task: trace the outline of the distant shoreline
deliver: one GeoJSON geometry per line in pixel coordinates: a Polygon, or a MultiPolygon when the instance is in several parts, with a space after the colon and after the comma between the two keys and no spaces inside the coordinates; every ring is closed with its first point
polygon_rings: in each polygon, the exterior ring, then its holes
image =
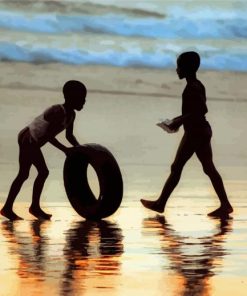
{"type": "MultiPolygon", "coordinates": [[[[66,80],[75,79],[83,81],[87,86],[89,93],[116,96],[140,97],[180,99],[183,88],[185,82],[178,79],[175,69],[158,69],[142,67],[121,67],[93,65],[72,65],[57,63],[38,64],[18,62],[1,62],[1,72],[5,76],[0,82],[0,88],[3,89],[35,91],[44,91],[60,93],[62,85],[66,80]]],[[[204,70],[199,70],[198,77],[205,85],[207,89],[207,98],[209,101],[238,102],[244,103],[247,102],[247,91],[245,85],[246,84],[247,72],[204,70]],[[221,87],[219,88],[217,83],[220,83],[221,87]]]]}

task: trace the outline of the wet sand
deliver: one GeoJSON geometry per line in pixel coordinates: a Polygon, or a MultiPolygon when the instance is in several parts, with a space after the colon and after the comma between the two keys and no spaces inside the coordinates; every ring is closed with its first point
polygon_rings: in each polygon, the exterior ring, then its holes
{"type": "Polygon", "coordinates": [[[19,203],[17,207],[18,213],[24,216],[26,220],[13,223],[1,220],[1,240],[0,244],[1,260],[0,272],[1,276],[1,281],[4,285],[4,295],[95,295],[99,293],[103,295],[203,295],[235,295],[244,296],[247,288],[246,256],[247,242],[247,217],[246,213],[247,203],[240,200],[232,219],[222,220],[208,218],[205,213],[211,210],[206,199],[195,197],[193,203],[191,199],[185,204],[184,198],[173,197],[173,205],[167,208],[166,215],[157,215],[146,210],[136,201],[129,202],[124,201],[118,212],[111,217],[100,222],[93,222],[82,220],[66,203],[46,204],[46,210],[53,213],[53,220],[42,222],[31,218],[27,213],[27,203],[19,203]]]}
{"type": "MultiPolygon", "coordinates": [[[[1,63],[0,132],[0,169],[1,173],[0,206],[2,205],[18,168],[18,148],[16,139],[18,131],[49,105],[62,102],[61,89],[64,82],[70,79],[79,79],[88,86],[87,102],[83,111],[77,114],[75,133],[81,143],[99,143],[110,149],[118,161],[124,178],[124,198],[120,209],[111,217],[99,223],[86,222],[69,207],[63,186],[62,175],[64,154],[49,145],[42,148],[50,173],[43,192],[42,203],[53,216],[52,222],[34,221],[28,213],[28,203],[31,198],[32,187],[36,172],[32,168],[29,180],[25,183],[15,205],[16,213],[25,217],[24,221],[10,223],[1,218],[0,247],[2,261],[0,267],[1,280],[4,284],[4,295],[94,295],[99,292],[103,295],[193,295],[244,295],[247,287],[246,259],[247,241],[246,232],[247,222],[246,181],[247,177],[246,122],[247,102],[246,73],[200,72],[199,77],[207,88],[209,113],[207,117],[212,125],[214,135],[212,141],[215,163],[224,180],[227,192],[235,210],[229,222],[209,219],[206,214],[218,206],[218,200],[196,157],[192,158],[186,166],[180,183],[168,203],[165,216],[157,216],[143,208],[139,202],[141,196],[155,198],[160,192],[182,135],[182,130],[173,135],[168,135],[154,124],[161,118],[170,118],[180,114],[181,106],[181,94],[185,81],[179,81],[173,70],[127,69],[93,66],[81,67],[58,65],[37,65],[1,63]]],[[[98,183],[92,171],[89,180],[94,192],[98,193],[98,183]]],[[[65,143],[64,137],[60,134],[59,139],[65,143]]]]}

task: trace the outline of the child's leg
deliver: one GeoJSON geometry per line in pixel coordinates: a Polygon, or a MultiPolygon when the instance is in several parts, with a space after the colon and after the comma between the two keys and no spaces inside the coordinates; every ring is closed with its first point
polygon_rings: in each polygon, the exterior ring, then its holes
{"type": "Polygon", "coordinates": [[[191,157],[195,151],[195,142],[194,142],[192,137],[186,133],[185,133],[178,148],[178,150],[174,161],[172,165],[171,166],[171,172],[164,186],[161,194],[159,198],[155,201],[150,201],[142,199],[141,201],[144,206],[152,210],[162,213],[164,210],[167,201],[170,195],[178,183],[180,179],[183,168],[185,164],[191,157]]]}
{"type": "Polygon", "coordinates": [[[25,180],[28,178],[31,165],[31,160],[29,156],[30,151],[27,150],[25,146],[20,146],[19,159],[19,171],[17,176],[13,182],[10,188],[10,190],[6,201],[1,211],[1,214],[11,220],[16,220],[21,219],[20,217],[16,215],[13,211],[13,204],[25,180]]]}
{"type": "Polygon", "coordinates": [[[196,152],[197,156],[202,164],[204,172],[208,175],[217,194],[221,203],[220,208],[207,215],[214,216],[220,216],[228,214],[232,212],[233,210],[231,205],[227,197],[221,176],[220,175],[216,169],[213,162],[211,143],[210,144],[210,140],[206,145],[204,145],[199,149],[196,152]]]}
{"type": "Polygon", "coordinates": [[[45,181],[47,179],[49,172],[47,167],[42,153],[40,149],[38,148],[34,152],[32,161],[35,167],[37,168],[38,174],[35,180],[33,188],[32,203],[30,207],[29,212],[33,215],[38,218],[45,219],[50,219],[52,215],[46,213],[41,209],[40,204],[40,200],[41,192],[42,192],[45,181]]]}

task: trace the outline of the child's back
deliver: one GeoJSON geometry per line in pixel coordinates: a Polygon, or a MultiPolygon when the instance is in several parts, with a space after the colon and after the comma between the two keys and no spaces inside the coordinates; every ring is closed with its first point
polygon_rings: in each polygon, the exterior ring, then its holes
{"type": "Polygon", "coordinates": [[[204,85],[198,80],[193,80],[188,82],[183,92],[182,97],[182,115],[191,114],[184,122],[183,124],[185,130],[192,130],[196,128],[202,128],[208,126],[205,115],[208,111],[206,104],[206,93],[204,85]]]}
{"type": "Polygon", "coordinates": [[[57,104],[52,106],[47,109],[41,114],[34,119],[28,126],[31,135],[34,140],[41,146],[66,128],[73,120],[75,115],[74,112],[68,113],[65,108],[62,104],[57,104]]]}

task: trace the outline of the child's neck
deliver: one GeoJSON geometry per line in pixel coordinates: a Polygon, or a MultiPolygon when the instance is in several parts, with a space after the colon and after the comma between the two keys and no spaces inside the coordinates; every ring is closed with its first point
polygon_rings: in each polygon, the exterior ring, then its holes
{"type": "Polygon", "coordinates": [[[190,74],[185,77],[187,82],[187,83],[197,80],[196,73],[192,73],[194,74],[190,74]]]}
{"type": "Polygon", "coordinates": [[[63,106],[67,112],[72,112],[73,110],[73,108],[70,108],[72,107],[67,104],[66,105],[66,101],[63,105],[63,106]]]}

